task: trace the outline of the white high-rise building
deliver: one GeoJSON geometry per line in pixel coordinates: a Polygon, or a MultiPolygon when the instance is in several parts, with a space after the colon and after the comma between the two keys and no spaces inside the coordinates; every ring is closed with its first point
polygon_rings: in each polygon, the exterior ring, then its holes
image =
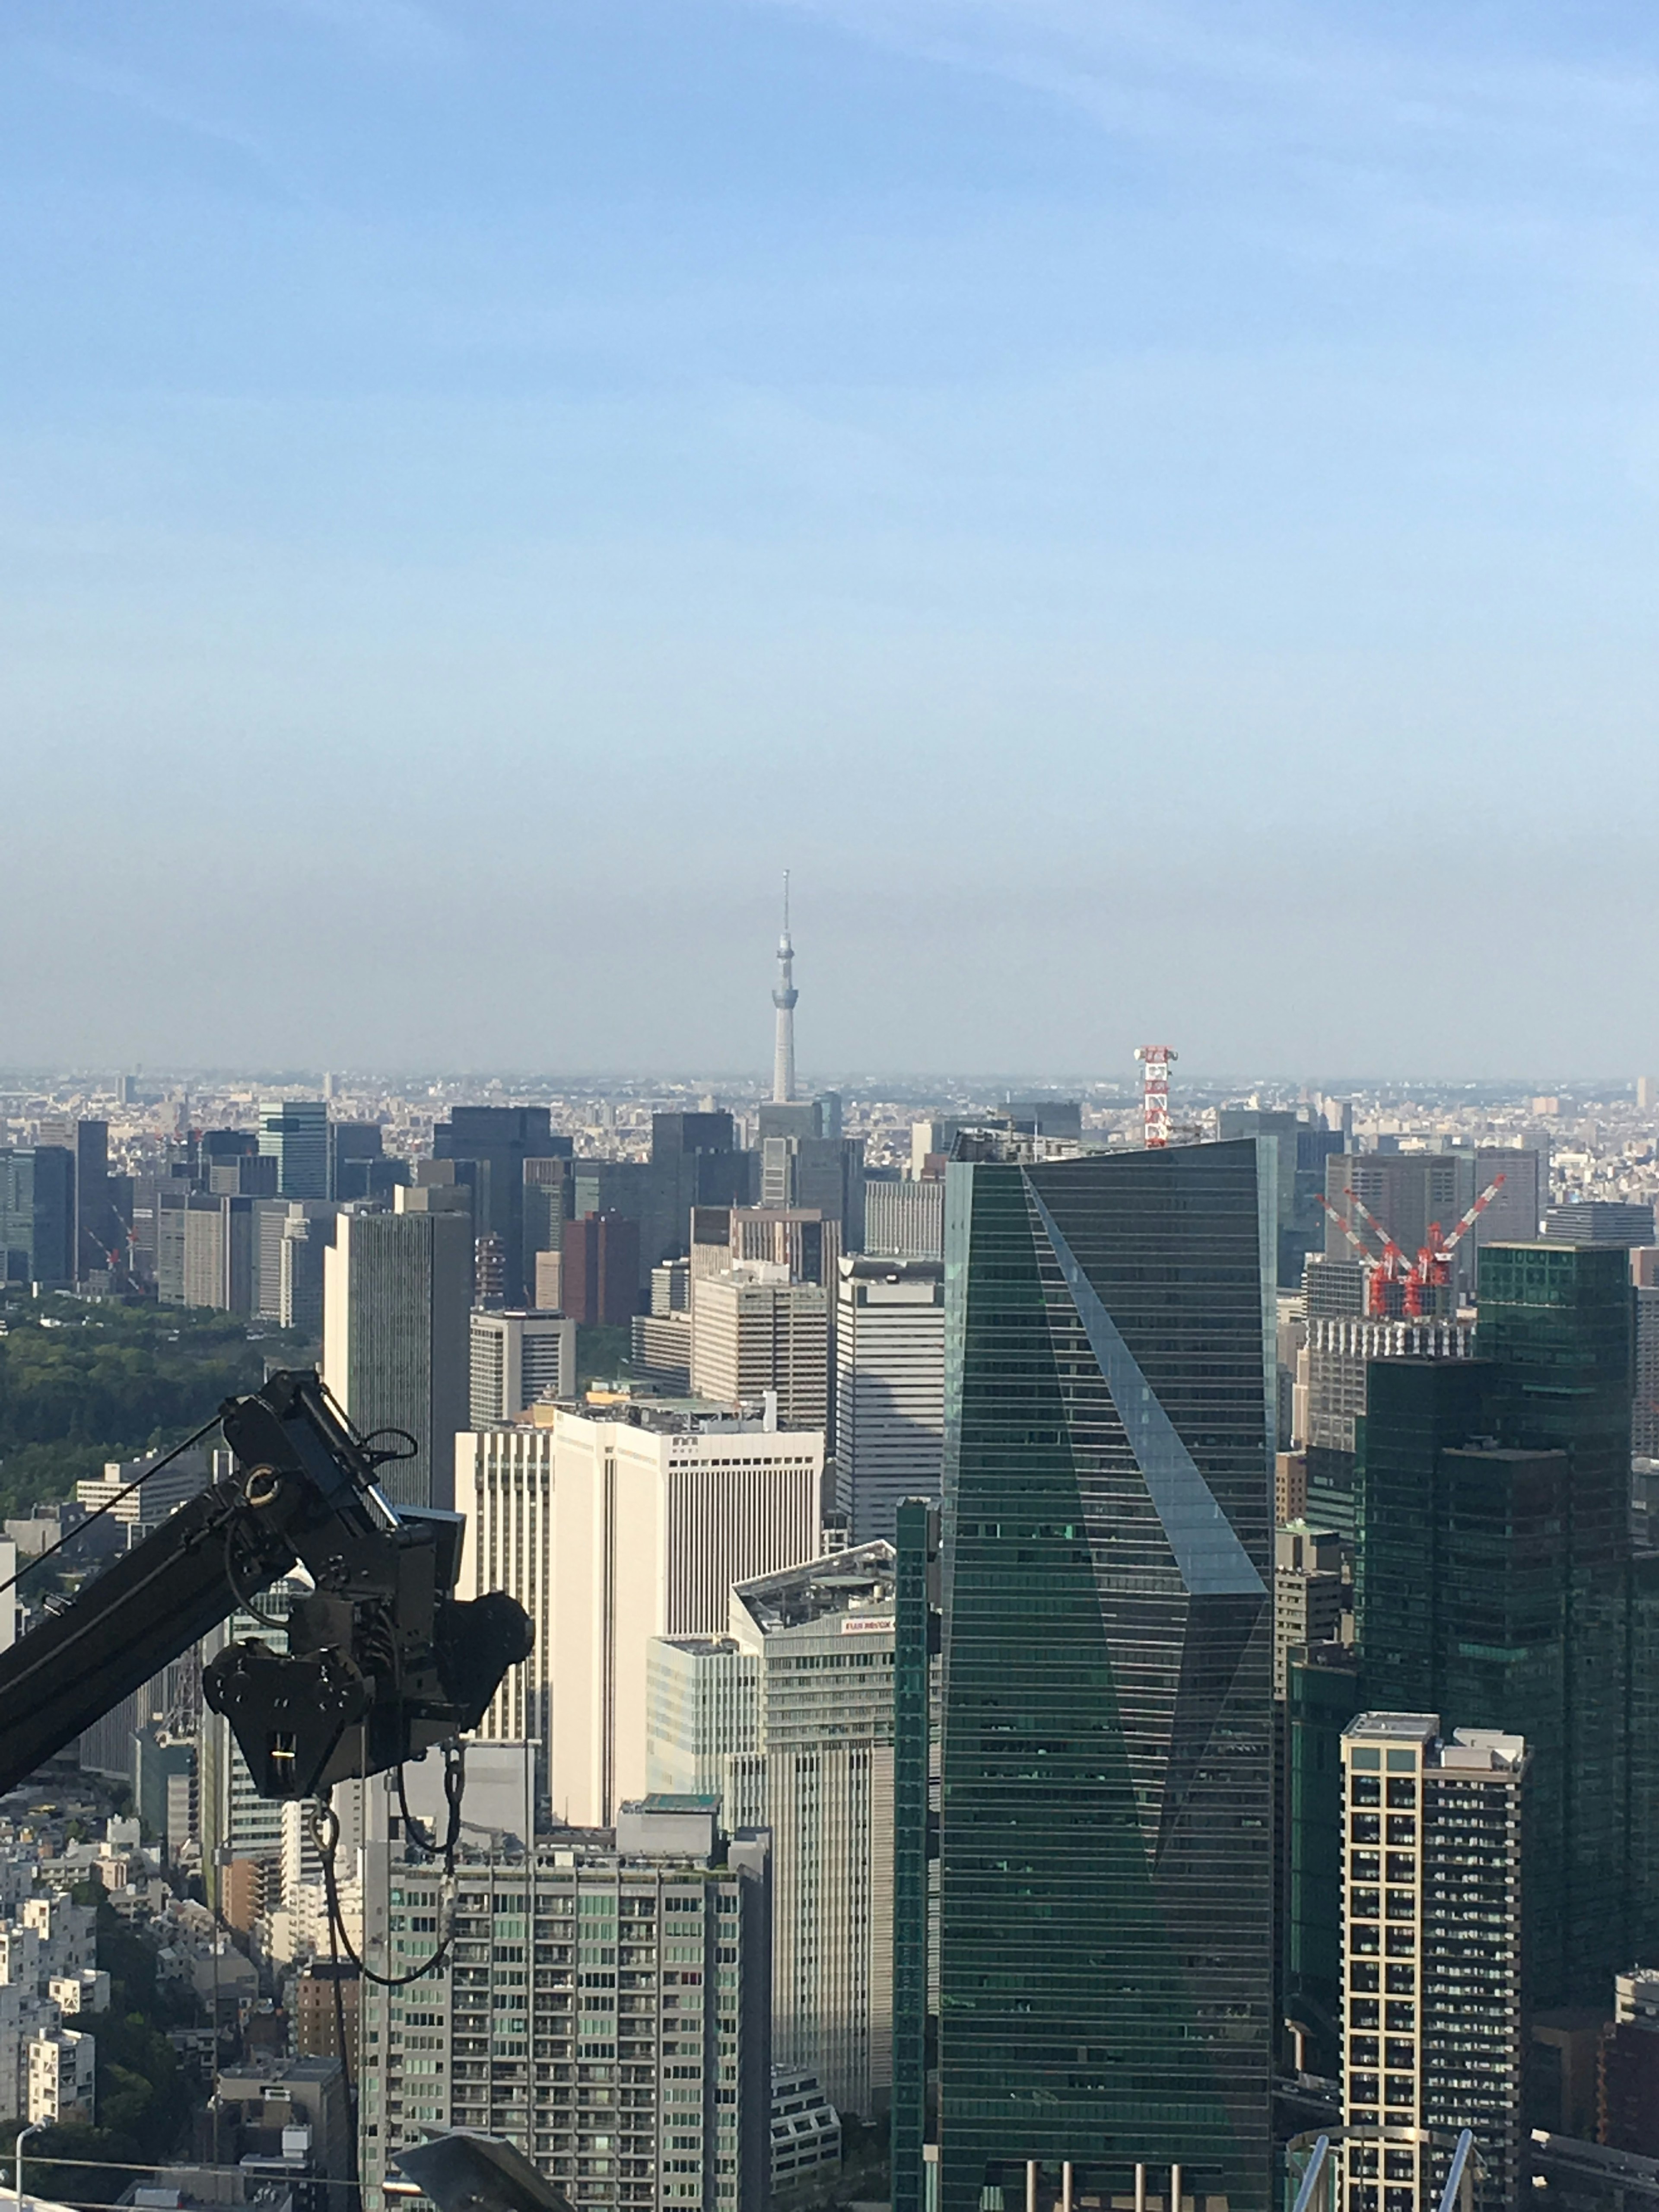
{"type": "Polygon", "coordinates": [[[943,1260],[945,1182],[941,1176],[925,1180],[868,1181],[865,1188],[865,1252],[872,1257],[943,1260]]]}
{"type": "Polygon", "coordinates": [[[573,1398],[576,1391],[576,1323],[560,1314],[532,1310],[474,1310],[471,1327],[471,1423],[473,1427],[518,1419],[536,1402],[573,1398]]]}
{"type": "Polygon", "coordinates": [[[779,1420],[788,1428],[826,1430],[829,1419],[829,1294],[820,1284],[793,1281],[783,1264],[757,1261],[692,1281],[691,1385],[693,1395],[726,1404],[761,1401],[769,1392],[776,1393],[779,1420]]]}
{"type": "Polygon", "coordinates": [[[482,1725],[485,1737],[534,1740],[542,1746],[540,1788],[556,1819],[579,1826],[609,1826],[618,1805],[646,1790],[647,1644],[653,1635],[714,1635],[725,1630],[732,1584],[813,1558],[817,1549],[824,1439],[822,1431],[769,1428],[759,1419],[691,1416],[642,1402],[579,1413],[558,1410],[549,1425],[468,1433],[458,1443],[454,1497],[467,1521],[459,1594],[504,1589],[526,1607],[536,1632],[531,1659],[508,1672],[482,1725]]]}
{"type": "Polygon", "coordinates": [[[894,1551],[876,1541],[735,1587],[726,1637],[660,1637],[651,1645],[649,1783],[656,1791],[721,1790],[725,1823],[766,1827],[772,1834],[774,1893],[773,2039],[777,2062],[811,2069],[837,2107],[870,2117],[891,2083],[892,1967],[894,1551]]]}
{"type": "Polygon", "coordinates": [[[1486,2164],[1482,2202],[1511,2206],[1522,2191],[1522,1911],[1523,1797],[1530,1756],[1523,1738],[1493,1731],[1456,1729],[1442,1739],[1437,1715],[1369,1711],[1352,1720],[1343,1735],[1343,2119],[1348,2130],[1389,2130],[1390,2140],[1350,2138],[1346,2147],[1349,2203],[1384,2212],[1437,2203],[1446,2175],[1447,2146],[1467,2126],[1486,2164]]]}
{"type": "Polygon", "coordinates": [[[381,1467],[380,1485],[395,1503],[447,1507],[451,1504],[454,1437],[468,1426],[469,1370],[468,1318],[471,1304],[472,1232],[470,1212],[400,1211],[392,1214],[343,1212],[324,1260],[323,1379],[353,1423],[363,1432],[401,1429],[415,1440],[412,1457],[381,1467]]]}
{"type": "Polygon", "coordinates": [[[380,2212],[389,2158],[446,2129],[467,2129],[512,2141],[580,2212],[763,2212],[770,2199],[769,1925],[767,1838],[720,1835],[713,1803],[621,1805],[614,1831],[566,1832],[496,1855],[465,1844],[452,1886],[431,1861],[411,1861],[400,1844],[367,1845],[365,1958],[379,1973],[416,1976],[404,1988],[362,1987],[361,2147],[366,2212],[380,2212]],[[428,1978],[417,1970],[436,1951],[443,1925],[453,1928],[453,1961],[428,1978]]]}
{"type": "Polygon", "coordinates": [[[836,1501],[856,1540],[893,1538],[897,1504],[906,1497],[937,1497],[942,1480],[944,1432],[945,1310],[942,1262],[853,1257],[840,1261],[835,1338],[836,1378],[836,1501]]]}

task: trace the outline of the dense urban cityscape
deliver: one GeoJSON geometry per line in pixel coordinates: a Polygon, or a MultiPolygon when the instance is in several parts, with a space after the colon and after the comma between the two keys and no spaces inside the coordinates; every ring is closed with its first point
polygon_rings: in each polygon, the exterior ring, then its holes
{"type": "Polygon", "coordinates": [[[1208,0],[8,0],[0,40],[0,2212],[1659,2212],[1659,1024],[1639,933],[1659,799],[1658,13],[1636,7],[1208,0]]]}
{"type": "Polygon", "coordinates": [[[778,942],[773,1079],[588,1083],[228,1075],[9,1078],[0,1096],[3,1496],[0,1770],[0,2100],[49,2194],[109,2202],[316,2206],[349,2183],[372,2211],[421,2192],[399,2158],[459,2130],[513,2145],[579,2209],[890,2203],[896,2212],[1267,2207],[1292,2194],[1398,2212],[1463,2191],[1479,2205],[1659,2202],[1658,1857],[1653,1848],[1659,1634],[1659,1077],[1539,1088],[1188,1083],[1171,1045],[1129,1048],[1114,1077],[1067,1085],[798,1080],[793,944],[778,942]],[[153,1561],[198,1502],[240,1482],[237,1454],[200,1431],[217,1399],[313,1364],[399,1514],[456,1516],[459,1595],[506,1593],[529,1626],[460,1748],[332,1784],[331,1817],[252,1767],[222,1670],[293,1638],[316,1577],[229,1565],[216,1626],[140,1685],[82,1656],[94,1721],[27,1776],[30,1638],[70,1628],[123,1558],[153,1561]]]}

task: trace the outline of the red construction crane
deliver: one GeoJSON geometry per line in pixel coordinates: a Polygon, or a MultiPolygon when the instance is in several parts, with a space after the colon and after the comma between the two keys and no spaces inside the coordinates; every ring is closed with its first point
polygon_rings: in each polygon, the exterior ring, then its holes
{"type": "Polygon", "coordinates": [[[1135,1056],[1144,1067],[1143,1092],[1144,1141],[1147,1149],[1167,1148],[1170,1136],[1169,1092],[1169,1066],[1179,1057],[1176,1049],[1166,1045],[1148,1045],[1136,1048],[1135,1056]]]}
{"type": "Polygon", "coordinates": [[[1447,1286],[1450,1279],[1449,1262],[1457,1245],[1489,1205],[1506,1180],[1505,1174],[1499,1173],[1460,1218],[1449,1237],[1443,1240],[1438,1222],[1431,1224],[1426,1242],[1419,1249],[1407,1280],[1405,1311],[1415,1318],[1424,1312],[1427,1292],[1447,1286]]]}
{"type": "Polygon", "coordinates": [[[1375,1264],[1375,1257],[1346,1215],[1333,1205],[1323,1193],[1315,1193],[1316,1200],[1338,1228],[1364,1262],[1369,1265],[1375,1264]]]}
{"type": "Polygon", "coordinates": [[[1344,1191],[1353,1209],[1369,1227],[1382,1246],[1382,1253],[1374,1262],[1369,1285],[1368,1310],[1373,1318],[1387,1318],[1389,1311],[1388,1285],[1407,1280],[1412,1262],[1388,1229],[1349,1186],[1344,1191]]]}
{"type": "Polygon", "coordinates": [[[1373,1318],[1387,1318],[1389,1308],[1387,1285],[1401,1279],[1407,1265],[1404,1252],[1350,1188],[1344,1193],[1384,1245],[1381,1255],[1372,1251],[1351,1219],[1322,1193],[1316,1193],[1316,1200],[1350,1244],[1367,1273],[1367,1313],[1373,1318]]]}

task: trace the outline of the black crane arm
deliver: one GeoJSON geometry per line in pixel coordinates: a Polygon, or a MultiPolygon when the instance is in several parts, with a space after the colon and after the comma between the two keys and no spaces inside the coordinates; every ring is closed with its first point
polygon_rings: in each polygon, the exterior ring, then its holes
{"type": "Polygon", "coordinates": [[[312,1371],[275,1374],[257,1393],[226,1402],[219,1416],[237,1468],[185,1504],[65,1607],[0,1655],[0,1795],[4,1793],[262,1590],[301,1565],[314,1587],[290,1601],[283,1654],[255,1638],[227,1646],[204,1672],[204,1695],[229,1721],[258,1789],[268,1797],[307,1796],[347,1776],[378,1772],[477,1726],[507,1668],[528,1656],[532,1632],[524,1609],[499,1591],[467,1602],[453,1596],[462,1523],[456,1515],[391,1507],[375,1486],[375,1456],[338,1417],[312,1371]]]}

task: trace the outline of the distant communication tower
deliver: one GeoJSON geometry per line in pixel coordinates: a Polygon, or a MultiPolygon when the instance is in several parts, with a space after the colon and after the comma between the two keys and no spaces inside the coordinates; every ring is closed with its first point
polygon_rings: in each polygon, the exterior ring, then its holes
{"type": "Polygon", "coordinates": [[[799,994],[793,981],[793,951],[789,924],[789,872],[783,872],[783,926],[778,945],[778,983],[772,994],[775,1012],[775,1060],[773,1097],[775,1103],[793,1103],[795,1093],[795,1070],[793,1013],[799,994]]]}
{"type": "Polygon", "coordinates": [[[1151,1045],[1137,1048],[1135,1056],[1144,1067],[1143,1097],[1145,1144],[1148,1149],[1168,1148],[1170,1128],[1169,1105],[1169,1066],[1179,1057],[1176,1050],[1166,1045],[1151,1045]]]}

